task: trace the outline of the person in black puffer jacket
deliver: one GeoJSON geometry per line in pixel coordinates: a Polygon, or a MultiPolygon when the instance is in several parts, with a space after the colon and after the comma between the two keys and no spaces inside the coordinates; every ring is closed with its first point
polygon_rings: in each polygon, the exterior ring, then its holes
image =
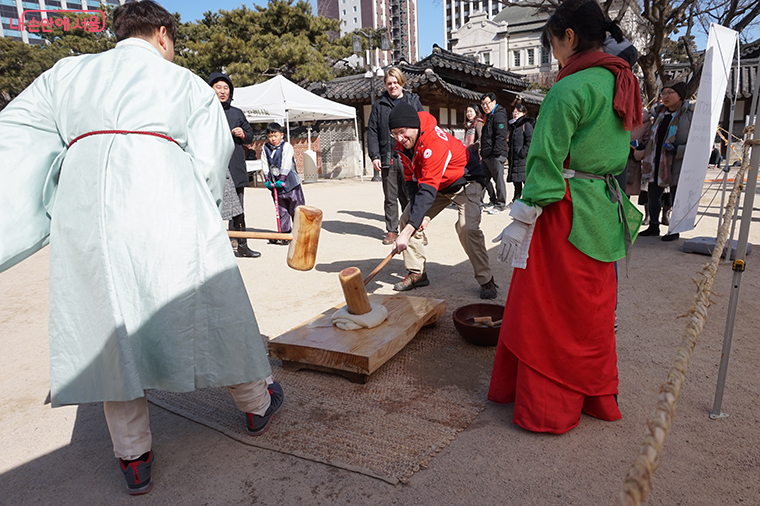
{"type": "MultiPolygon", "coordinates": [[[[240,202],[240,207],[244,209],[244,190],[248,183],[248,174],[246,169],[244,144],[250,144],[253,139],[253,132],[244,114],[240,109],[231,106],[234,88],[228,76],[222,73],[214,72],[208,77],[208,84],[213,88],[222,104],[231,132],[235,146],[233,154],[229,162],[226,185],[234,184],[235,190],[240,202]]],[[[247,239],[237,239],[237,251],[239,256],[257,258],[261,253],[248,249],[247,239]]],[[[233,216],[229,223],[229,229],[242,231],[246,230],[244,212],[233,216]]],[[[229,201],[224,201],[223,208],[234,208],[229,201]]]]}
{"type": "Polygon", "coordinates": [[[512,202],[520,198],[522,194],[522,187],[526,177],[526,160],[532,138],[534,119],[527,116],[527,110],[522,103],[518,103],[514,108],[512,112],[512,118],[509,122],[508,159],[509,163],[507,181],[513,183],[514,187],[514,194],[512,202]]]}

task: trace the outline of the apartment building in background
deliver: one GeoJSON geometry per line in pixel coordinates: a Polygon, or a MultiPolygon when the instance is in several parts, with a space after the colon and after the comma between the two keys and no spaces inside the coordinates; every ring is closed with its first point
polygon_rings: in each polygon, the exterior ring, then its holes
{"type": "Polygon", "coordinates": [[[109,0],[101,2],[97,0],[0,0],[0,20],[2,24],[2,30],[0,36],[22,41],[28,44],[41,44],[45,41],[39,34],[32,31],[20,29],[19,22],[25,11],[44,11],[42,12],[32,12],[25,15],[25,20],[35,19],[39,23],[42,19],[48,20],[48,11],[57,10],[101,10],[102,4],[114,7],[124,4],[126,0],[109,0]]]}
{"type": "Polygon", "coordinates": [[[419,60],[418,37],[418,17],[417,0],[317,0],[317,7],[318,15],[333,19],[340,20],[340,36],[359,30],[377,30],[383,28],[387,29],[392,48],[388,51],[376,51],[373,64],[380,67],[391,65],[399,61],[415,62],[419,60]]]}

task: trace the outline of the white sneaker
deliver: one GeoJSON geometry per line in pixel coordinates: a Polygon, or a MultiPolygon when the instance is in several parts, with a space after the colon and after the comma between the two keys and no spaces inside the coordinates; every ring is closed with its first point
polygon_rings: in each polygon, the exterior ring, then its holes
{"type": "Polygon", "coordinates": [[[487,211],[488,214],[495,215],[499,214],[503,211],[495,207],[494,207],[488,210],[487,211]]]}

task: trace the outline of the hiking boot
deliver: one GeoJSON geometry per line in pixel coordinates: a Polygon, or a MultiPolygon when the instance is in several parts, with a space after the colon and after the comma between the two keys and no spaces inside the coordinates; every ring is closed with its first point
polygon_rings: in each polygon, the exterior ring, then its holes
{"type": "Polygon", "coordinates": [[[382,241],[383,246],[384,245],[390,245],[394,243],[398,236],[396,233],[392,232],[389,231],[384,237],[382,241]]]}
{"type": "Polygon", "coordinates": [[[257,258],[261,256],[261,253],[252,250],[245,244],[239,244],[237,248],[238,256],[240,257],[244,257],[257,258]]]}
{"type": "Polygon", "coordinates": [[[660,225],[652,225],[650,224],[648,228],[638,233],[639,236],[655,236],[655,237],[660,235],[659,226],[660,225]]]}
{"type": "Polygon", "coordinates": [[[139,495],[148,493],[152,489],[151,468],[154,461],[154,453],[150,451],[140,456],[137,460],[131,461],[127,461],[119,459],[120,466],[126,480],[127,486],[127,490],[130,495],[139,495]]]}
{"type": "Polygon", "coordinates": [[[271,398],[271,402],[269,407],[263,416],[256,415],[251,413],[246,413],[247,427],[248,434],[252,436],[258,436],[264,434],[268,429],[272,418],[280,409],[284,402],[284,393],[279,383],[274,382],[267,387],[271,398]]]}
{"type": "Polygon", "coordinates": [[[480,294],[480,299],[495,299],[497,296],[497,290],[498,286],[495,282],[493,277],[485,284],[481,285],[480,294]]]}
{"type": "Polygon", "coordinates": [[[665,242],[669,242],[674,241],[679,239],[680,235],[679,233],[675,233],[673,234],[667,234],[663,236],[662,236],[661,240],[665,242]]]}
{"type": "Polygon", "coordinates": [[[402,281],[394,285],[393,289],[396,291],[408,291],[413,289],[417,287],[427,286],[429,285],[429,281],[425,272],[420,274],[411,272],[409,272],[406,277],[404,277],[402,281]]]}

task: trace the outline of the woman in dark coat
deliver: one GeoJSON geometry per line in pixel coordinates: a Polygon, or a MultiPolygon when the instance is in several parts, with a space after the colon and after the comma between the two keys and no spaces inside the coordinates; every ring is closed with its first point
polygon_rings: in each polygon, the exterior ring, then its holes
{"type": "Polygon", "coordinates": [[[526,161],[533,133],[533,125],[535,121],[533,118],[527,116],[527,110],[523,104],[519,103],[514,107],[512,114],[512,119],[509,121],[508,158],[509,167],[508,172],[507,181],[513,183],[514,187],[514,194],[512,202],[521,198],[523,182],[525,182],[526,174],[526,161]]]}
{"type": "MultiPolygon", "coordinates": [[[[214,72],[209,76],[208,83],[213,88],[222,104],[231,132],[235,147],[229,163],[223,203],[223,219],[229,219],[229,230],[246,231],[244,212],[244,191],[249,181],[245,161],[245,150],[243,146],[252,142],[253,138],[253,132],[242,110],[231,106],[234,90],[233,84],[227,75],[219,72],[214,72]],[[234,197],[238,199],[239,203],[233,202],[234,197]]],[[[246,239],[237,239],[237,256],[258,258],[261,254],[248,248],[246,239]]]]}

